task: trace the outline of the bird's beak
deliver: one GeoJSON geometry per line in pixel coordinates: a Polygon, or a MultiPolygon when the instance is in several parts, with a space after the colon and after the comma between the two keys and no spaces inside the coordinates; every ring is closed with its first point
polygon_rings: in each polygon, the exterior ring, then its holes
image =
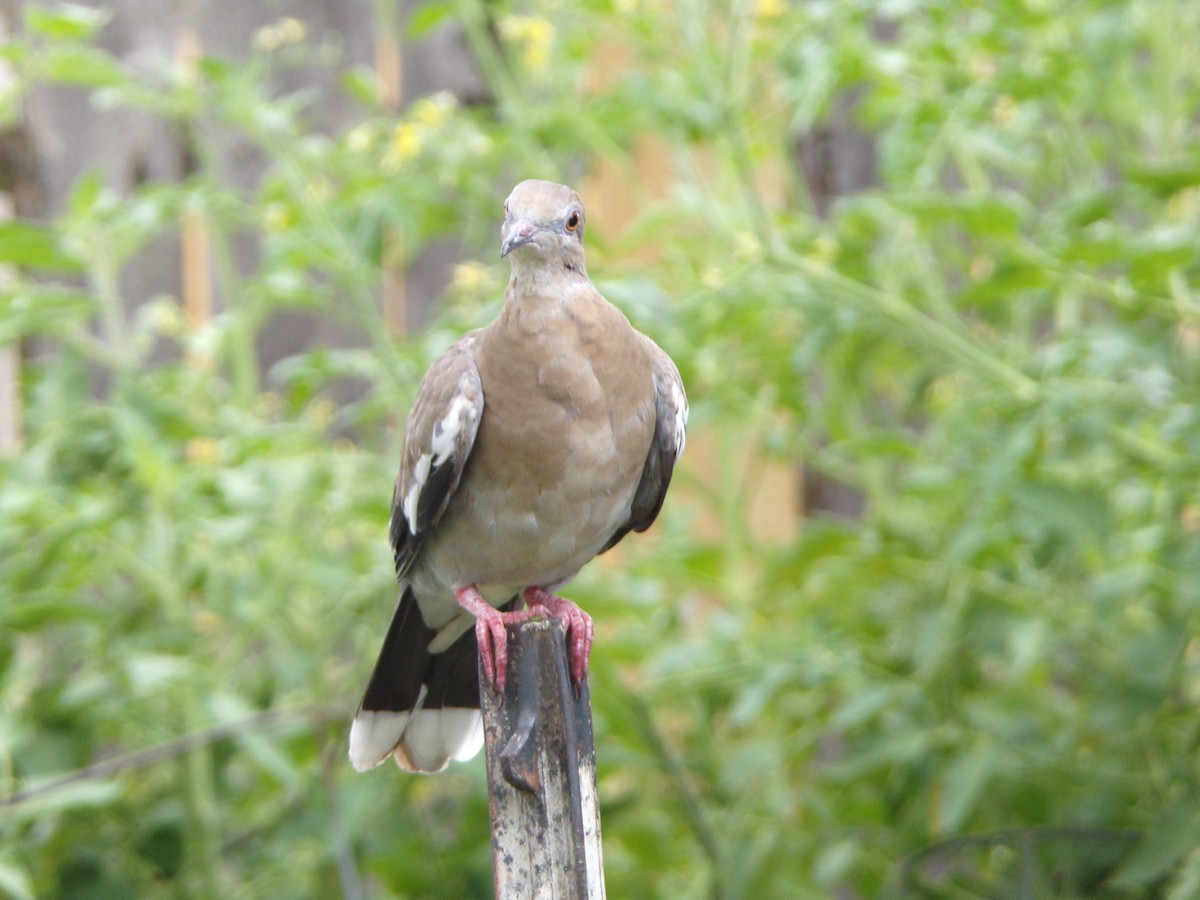
{"type": "Polygon", "coordinates": [[[519,221],[514,224],[502,243],[500,257],[504,258],[517,247],[531,243],[538,229],[532,223],[519,221]]]}

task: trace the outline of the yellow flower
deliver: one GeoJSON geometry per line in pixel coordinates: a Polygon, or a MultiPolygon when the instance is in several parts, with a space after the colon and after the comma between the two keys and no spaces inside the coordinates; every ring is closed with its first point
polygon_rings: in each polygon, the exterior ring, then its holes
{"type": "Polygon", "coordinates": [[[533,72],[542,71],[548,64],[555,35],[555,28],[547,19],[537,16],[514,16],[505,16],[499,23],[500,34],[506,41],[518,47],[523,65],[533,72]]]}
{"type": "Polygon", "coordinates": [[[302,42],[307,35],[307,25],[302,21],[292,17],[285,17],[271,25],[265,26],[256,32],[253,39],[255,49],[266,52],[270,52],[290,44],[296,44],[302,42]]]}
{"type": "Polygon", "coordinates": [[[412,116],[416,123],[427,128],[436,128],[446,121],[456,104],[456,99],[450,92],[442,91],[428,97],[424,97],[413,103],[412,116]]]}
{"type": "Polygon", "coordinates": [[[307,35],[307,25],[302,21],[293,17],[285,17],[280,20],[277,26],[285,43],[298,43],[304,40],[307,35]]]}
{"type": "Polygon", "coordinates": [[[754,17],[761,20],[766,19],[775,19],[780,17],[787,11],[788,5],[786,0],[756,0],[754,10],[754,17]]]}
{"type": "Polygon", "coordinates": [[[477,262],[465,262],[454,267],[451,286],[452,290],[465,294],[473,294],[481,292],[490,285],[489,267],[477,262]]]}
{"type": "Polygon", "coordinates": [[[968,71],[973,80],[980,81],[987,81],[992,79],[996,72],[996,64],[994,58],[990,54],[979,53],[972,56],[968,61],[968,71]]]}
{"type": "Polygon", "coordinates": [[[1200,208],[1200,190],[1194,187],[1190,187],[1179,191],[1168,201],[1167,208],[1168,217],[1173,221],[1179,221],[1191,218],[1200,208]]]}
{"type": "Polygon", "coordinates": [[[318,177],[313,179],[306,185],[305,190],[306,197],[311,201],[319,204],[329,198],[333,191],[332,186],[328,180],[323,178],[318,177]]]}
{"type": "Polygon", "coordinates": [[[382,161],[384,168],[389,171],[394,171],[398,169],[406,162],[416,157],[420,152],[422,145],[422,139],[419,127],[415,124],[410,122],[403,122],[395,127],[382,161]]]}
{"type": "Polygon", "coordinates": [[[961,379],[953,375],[945,375],[934,379],[930,384],[927,390],[928,395],[935,408],[942,409],[948,409],[960,400],[962,393],[961,379]]]}
{"type": "Polygon", "coordinates": [[[370,151],[375,142],[375,133],[370,125],[364,123],[356,126],[346,135],[346,145],[349,150],[355,153],[365,153],[370,151]]]}
{"type": "Polygon", "coordinates": [[[309,415],[313,424],[320,429],[327,428],[334,421],[337,411],[337,405],[330,400],[322,398],[313,402],[309,409],[309,415]]]}
{"type": "Polygon", "coordinates": [[[735,258],[748,263],[759,263],[764,255],[760,240],[752,232],[739,232],[735,239],[733,254],[735,258]]]}
{"type": "Polygon", "coordinates": [[[154,303],[151,312],[151,321],[156,332],[169,337],[177,337],[183,334],[185,330],[185,319],[179,307],[172,301],[154,303]]]}
{"type": "Polygon", "coordinates": [[[993,106],[992,113],[992,117],[995,122],[1002,127],[1011,124],[1017,116],[1019,111],[1019,105],[1009,94],[1001,94],[996,100],[993,106]]]}
{"type": "Polygon", "coordinates": [[[836,259],[839,253],[839,246],[836,240],[827,235],[819,235],[812,243],[808,255],[813,260],[826,263],[831,262],[836,259]]]}
{"type": "Polygon", "coordinates": [[[291,211],[285,203],[274,202],[267,205],[262,215],[262,230],[268,234],[278,234],[288,229],[291,224],[291,211]]]}
{"type": "Polygon", "coordinates": [[[193,626],[197,632],[206,637],[214,637],[222,631],[223,619],[219,614],[207,609],[201,609],[193,612],[193,626]]]}
{"type": "Polygon", "coordinates": [[[970,260],[968,271],[971,278],[976,282],[982,282],[991,278],[995,270],[995,261],[991,256],[984,254],[977,254],[970,260]]]}
{"type": "Polygon", "coordinates": [[[218,461],[221,455],[220,445],[215,439],[204,437],[197,437],[188,441],[185,446],[185,457],[188,462],[200,465],[211,464],[218,461]]]}
{"type": "Polygon", "coordinates": [[[269,391],[261,394],[256,398],[255,409],[255,414],[264,419],[269,419],[278,415],[283,407],[283,401],[279,394],[274,392],[269,391]]]}
{"type": "Polygon", "coordinates": [[[702,272],[700,280],[704,287],[714,291],[722,289],[726,283],[726,278],[724,273],[718,266],[709,266],[702,272]]]}
{"type": "Polygon", "coordinates": [[[1200,322],[1183,320],[1176,327],[1176,336],[1183,350],[1190,356],[1200,355],[1200,322]]]}

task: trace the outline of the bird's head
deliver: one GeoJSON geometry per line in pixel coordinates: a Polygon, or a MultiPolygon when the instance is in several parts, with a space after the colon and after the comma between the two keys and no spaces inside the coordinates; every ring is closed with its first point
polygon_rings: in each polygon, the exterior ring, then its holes
{"type": "Polygon", "coordinates": [[[563,185],[539,180],[525,180],[516,186],[504,204],[504,220],[501,230],[502,242],[500,252],[502,258],[512,255],[512,266],[560,264],[564,267],[584,271],[583,239],[587,215],[578,193],[563,185]]]}

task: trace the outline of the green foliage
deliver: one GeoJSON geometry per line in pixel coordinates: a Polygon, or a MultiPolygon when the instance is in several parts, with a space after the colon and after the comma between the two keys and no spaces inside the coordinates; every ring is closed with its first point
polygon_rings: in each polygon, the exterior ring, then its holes
{"type": "Polygon", "coordinates": [[[52,225],[11,222],[0,227],[0,260],[21,269],[0,291],[0,344],[43,338],[56,349],[29,360],[24,387],[26,446],[0,473],[0,893],[24,896],[489,896],[485,782],[478,761],[431,779],[348,771],[344,733],[390,611],[393,591],[384,531],[399,419],[425,366],[453,335],[493,313],[505,273],[493,259],[499,194],[518,176],[578,179],[584,161],[616,167],[643,203],[632,229],[589,233],[593,275],[681,364],[693,403],[693,433],[712,437],[717,468],[685,472],[653,533],[585,571],[571,591],[599,622],[592,677],[609,891],[615,896],[1017,896],[1192,897],[1200,884],[1196,613],[1200,598],[1200,264],[1200,58],[1191,50],[1200,8],[1187,0],[968,4],[946,2],[751,4],[535,4],[533,14],[465,1],[426,5],[412,23],[414,39],[460,22],[497,101],[486,109],[426,97],[394,122],[379,111],[366,78],[347,75],[345,102],[359,104],[359,122],[340,134],[319,133],[308,120],[311,94],[280,91],[279,74],[330,55],[282,25],[259,38],[250,60],[135,72],[93,44],[107,14],[74,6],[29,7],[24,35],[3,49],[18,78],[0,113],[12,116],[23,91],[45,80],[79,86],[96,105],[160,115],[187,135],[200,166],[188,181],[117,195],[93,173],[52,225]],[[203,329],[189,328],[171,297],[125,315],[120,278],[192,214],[208,223],[225,310],[203,329]],[[383,267],[450,233],[486,265],[461,269],[437,329],[402,346],[387,339],[375,298],[383,267]],[[861,519],[813,518],[788,542],[757,538],[748,502],[768,457],[797,460],[863,494],[861,519]],[[856,124],[876,140],[880,185],[842,199],[819,221],[791,153],[796,136],[838,116],[852,91],[856,124]],[[311,349],[261,374],[255,344],[280,311],[331,319],[359,336],[362,350],[311,349]],[[229,133],[251,141],[267,164],[249,190],[223,180],[216,150],[229,133]],[[652,137],[677,176],[665,187],[629,163],[652,137]],[[249,272],[232,261],[232,243],[252,235],[262,250],[249,272]],[[698,537],[693,520],[717,519],[719,538],[698,537]],[[360,400],[335,405],[349,381],[360,400]]]}

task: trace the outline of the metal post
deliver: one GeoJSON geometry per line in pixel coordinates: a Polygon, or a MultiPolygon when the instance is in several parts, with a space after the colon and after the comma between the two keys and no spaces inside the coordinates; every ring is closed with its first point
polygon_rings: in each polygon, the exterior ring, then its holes
{"type": "MultiPolygon", "coordinates": [[[[498,900],[554,899],[559,900],[597,900],[605,897],[589,690],[585,680],[577,698],[569,673],[561,623],[535,619],[508,629],[509,656],[507,689],[502,697],[486,686],[481,688],[489,793],[495,890],[498,900]]],[[[487,684],[481,671],[480,685],[487,684]]]]}

